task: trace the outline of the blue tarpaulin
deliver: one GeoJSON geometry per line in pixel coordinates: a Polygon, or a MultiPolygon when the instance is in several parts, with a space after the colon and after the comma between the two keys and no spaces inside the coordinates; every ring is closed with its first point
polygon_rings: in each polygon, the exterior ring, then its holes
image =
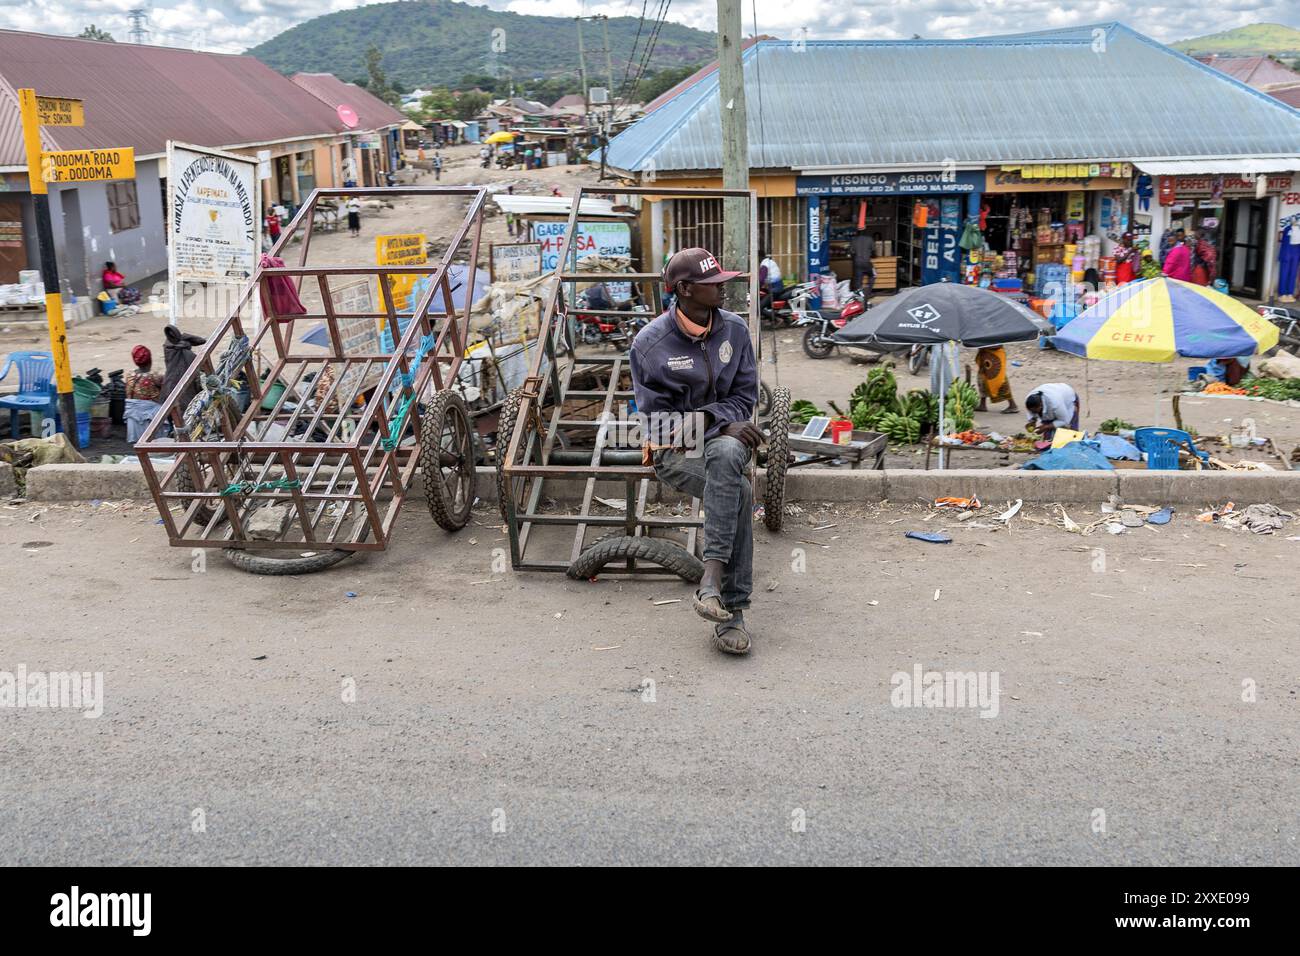
{"type": "Polygon", "coordinates": [[[1098,449],[1082,442],[1072,442],[1059,448],[1049,450],[1020,466],[1026,470],[1113,470],[1111,463],[1098,449]]]}

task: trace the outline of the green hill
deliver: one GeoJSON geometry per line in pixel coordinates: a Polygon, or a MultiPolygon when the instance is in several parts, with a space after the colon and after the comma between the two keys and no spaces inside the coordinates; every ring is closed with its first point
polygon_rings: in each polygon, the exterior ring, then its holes
{"type": "MultiPolygon", "coordinates": [[[[349,81],[366,75],[365,50],[373,44],[383,52],[382,68],[389,79],[409,87],[452,86],[468,75],[512,75],[517,82],[569,74],[576,77],[579,63],[577,28],[573,18],[528,16],[445,0],[416,0],[370,5],[328,14],[300,24],[247,51],[279,72],[331,72],[349,81]]],[[[698,64],[716,57],[716,35],[665,21],[661,28],[648,71],[698,64]]],[[[640,24],[636,17],[609,18],[608,27],[615,86],[620,86],[640,24]]],[[[583,42],[590,85],[604,85],[606,73],[602,24],[583,23],[583,42]]],[[[637,54],[639,60],[652,26],[648,21],[642,28],[637,54]]]]}
{"type": "Polygon", "coordinates": [[[1213,53],[1244,56],[1263,55],[1273,55],[1289,58],[1300,53],[1300,30],[1280,24],[1260,23],[1210,35],[1185,40],[1172,44],[1175,49],[1190,54],[1206,54],[1213,53]]]}

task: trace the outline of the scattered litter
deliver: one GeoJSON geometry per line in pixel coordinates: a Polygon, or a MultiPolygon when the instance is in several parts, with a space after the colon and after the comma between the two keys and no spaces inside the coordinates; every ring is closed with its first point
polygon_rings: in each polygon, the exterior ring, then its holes
{"type": "Polygon", "coordinates": [[[49,541],[30,541],[22,543],[21,548],[32,550],[48,547],[53,545],[53,542],[49,541]]]}
{"type": "Polygon", "coordinates": [[[1064,527],[1067,532],[1076,533],[1080,533],[1081,529],[1079,525],[1069,517],[1062,506],[1060,510],[1064,527]]]}
{"type": "Polygon", "coordinates": [[[1239,514],[1231,516],[1242,528],[1255,534],[1271,534],[1282,529],[1285,524],[1294,519],[1294,515],[1271,504],[1252,504],[1239,514]]]}
{"type": "Polygon", "coordinates": [[[1235,503],[1230,501],[1221,508],[1217,510],[1213,510],[1205,512],[1197,516],[1195,520],[1207,523],[1212,523],[1235,510],[1235,503]]]}
{"type": "Polygon", "coordinates": [[[555,619],[559,619],[563,617],[563,612],[558,612],[553,615],[555,619]]]}
{"type": "Polygon", "coordinates": [[[612,645],[610,646],[598,646],[592,647],[593,651],[605,651],[619,648],[623,645],[612,645]]]}
{"type": "Polygon", "coordinates": [[[827,549],[831,546],[827,544],[822,543],[805,539],[797,539],[802,543],[808,544],[827,549]]]}
{"type": "Polygon", "coordinates": [[[1018,499],[1008,510],[997,516],[997,520],[1007,523],[1020,511],[1023,504],[1023,499],[1018,499]]]}
{"type": "Polygon", "coordinates": [[[976,513],[973,511],[965,511],[957,515],[957,521],[962,522],[967,521],[974,518],[976,513]]]}
{"type": "Polygon", "coordinates": [[[1045,635],[1041,632],[1031,631],[1022,631],[1021,634],[1026,636],[1041,637],[1045,635]]]}
{"type": "Polygon", "coordinates": [[[868,606],[878,606],[880,601],[876,600],[872,600],[868,602],[867,601],[868,606]]]}
{"type": "Polygon", "coordinates": [[[934,507],[939,508],[979,509],[983,506],[977,496],[972,496],[968,498],[956,497],[942,497],[934,499],[934,507]]]}
{"type": "Polygon", "coordinates": [[[357,597],[357,592],[349,591],[345,593],[345,598],[349,599],[353,599],[357,597]]]}
{"type": "Polygon", "coordinates": [[[259,661],[267,659],[267,655],[263,654],[252,658],[253,661],[259,661]]]}
{"type": "Polygon", "coordinates": [[[1125,528],[1123,524],[1119,523],[1107,523],[1105,526],[1108,532],[1112,534],[1120,534],[1125,533],[1125,528]]]}
{"type": "Polygon", "coordinates": [[[504,576],[486,579],[471,582],[472,585],[476,585],[501,582],[505,580],[504,576]]]}
{"type": "Polygon", "coordinates": [[[773,581],[766,586],[766,591],[769,592],[775,591],[779,585],[779,582],[773,581]]]}
{"type": "Polygon", "coordinates": [[[933,599],[934,601],[938,601],[940,597],[941,593],[941,588],[936,588],[933,599]]]}
{"type": "Polygon", "coordinates": [[[681,603],[681,599],[669,599],[667,600],[655,601],[654,604],[655,607],[679,603],[681,603]]]}
{"type": "Polygon", "coordinates": [[[471,545],[475,545],[478,543],[476,538],[469,538],[467,542],[471,545]]]}
{"type": "Polygon", "coordinates": [[[626,501],[623,500],[594,496],[596,501],[612,509],[619,510],[626,510],[626,501]]]}
{"type": "Polygon", "coordinates": [[[1132,509],[1126,509],[1120,512],[1120,520],[1123,526],[1127,528],[1136,528],[1140,527],[1144,524],[1144,520],[1132,509]]]}
{"type": "Polygon", "coordinates": [[[931,543],[947,544],[952,542],[952,538],[946,535],[939,533],[920,532],[910,531],[905,533],[905,538],[913,539],[931,543]]]}
{"type": "Polygon", "coordinates": [[[1165,507],[1147,516],[1146,520],[1148,524],[1159,525],[1163,525],[1168,524],[1171,519],[1173,512],[1173,508],[1165,507]]]}
{"type": "Polygon", "coordinates": [[[832,523],[811,529],[815,532],[823,531],[832,528],[837,527],[837,524],[832,523]]]}

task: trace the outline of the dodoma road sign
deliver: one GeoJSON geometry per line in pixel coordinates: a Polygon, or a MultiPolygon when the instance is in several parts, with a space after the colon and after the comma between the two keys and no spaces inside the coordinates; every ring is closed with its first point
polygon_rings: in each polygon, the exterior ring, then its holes
{"type": "Polygon", "coordinates": [[[84,109],[83,100],[37,95],[38,123],[45,126],[63,126],[80,127],[84,126],[84,109]]]}
{"type": "Polygon", "coordinates": [[[134,148],[108,148],[102,149],[50,152],[41,152],[41,179],[47,183],[92,182],[135,178],[134,148]]]}

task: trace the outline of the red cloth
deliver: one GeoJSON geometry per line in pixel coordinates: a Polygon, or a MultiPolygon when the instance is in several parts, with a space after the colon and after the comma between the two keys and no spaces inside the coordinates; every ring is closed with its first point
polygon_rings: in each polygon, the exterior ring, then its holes
{"type": "Polygon", "coordinates": [[[1191,252],[1185,244],[1180,243],[1173,246],[1166,255],[1163,268],[1163,272],[1166,277],[1183,281],[1192,281],[1191,258],[1191,252]]]}
{"type": "Polygon", "coordinates": [[[1134,268],[1131,261],[1124,261],[1118,263],[1116,267],[1116,284],[1121,285],[1133,281],[1134,277],[1134,268]]]}
{"type": "Polygon", "coordinates": [[[137,367],[142,367],[151,365],[152,359],[151,351],[145,345],[137,345],[132,349],[131,356],[133,362],[137,367]]]}
{"type": "MultiPolygon", "coordinates": [[[[297,290],[292,279],[287,276],[269,276],[262,282],[260,291],[263,308],[268,317],[305,314],[307,310],[300,301],[297,290]]],[[[260,259],[261,269],[274,268],[283,268],[285,264],[281,258],[263,254],[260,259]]]]}
{"type": "Polygon", "coordinates": [[[1192,276],[1192,281],[1196,284],[1203,286],[1209,286],[1209,276],[1208,271],[1204,265],[1198,265],[1193,269],[1192,276]]]}
{"type": "Polygon", "coordinates": [[[123,275],[111,270],[105,269],[102,274],[102,281],[105,289],[121,288],[124,285],[125,279],[123,275]]]}

